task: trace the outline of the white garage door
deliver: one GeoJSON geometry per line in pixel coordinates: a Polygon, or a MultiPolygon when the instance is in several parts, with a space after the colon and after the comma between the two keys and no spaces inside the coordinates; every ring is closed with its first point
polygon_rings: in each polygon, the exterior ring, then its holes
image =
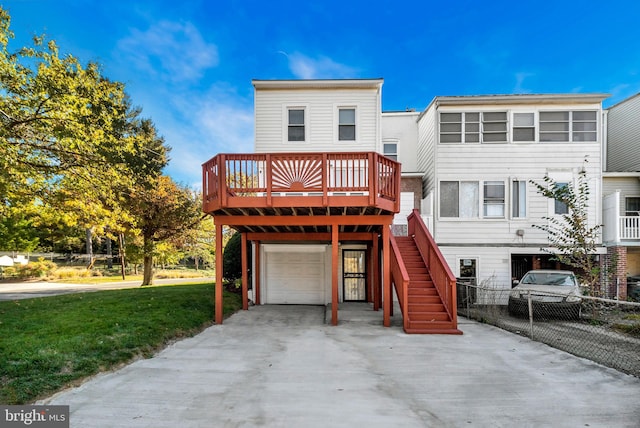
{"type": "Polygon", "coordinates": [[[297,250],[290,250],[292,246],[288,246],[287,251],[265,251],[266,260],[265,267],[265,291],[264,302],[268,304],[324,304],[325,252],[325,247],[302,247],[297,250]]]}

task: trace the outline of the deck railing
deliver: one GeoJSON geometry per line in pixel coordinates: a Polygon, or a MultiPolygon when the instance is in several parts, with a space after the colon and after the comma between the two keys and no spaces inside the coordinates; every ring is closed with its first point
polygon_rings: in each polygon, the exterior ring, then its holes
{"type": "Polygon", "coordinates": [[[640,216],[620,216],[619,219],[620,224],[619,228],[620,234],[620,239],[640,240],[640,216]]]}
{"type": "Polygon", "coordinates": [[[251,154],[220,154],[203,164],[203,208],[205,212],[211,212],[221,208],[267,206],[293,206],[300,204],[307,206],[335,206],[339,205],[366,206],[380,206],[395,212],[399,211],[400,164],[375,152],[333,152],[331,153],[273,153],[251,154]],[[305,197],[304,202],[300,199],[281,199],[287,197],[305,197]]]}
{"type": "Polygon", "coordinates": [[[409,236],[413,236],[417,246],[427,266],[434,284],[454,325],[454,329],[457,328],[457,322],[456,283],[456,279],[430,233],[424,223],[418,211],[414,209],[412,213],[408,216],[408,232],[409,236]]]}
{"type": "Polygon", "coordinates": [[[390,255],[390,264],[392,280],[392,283],[395,284],[396,291],[403,316],[403,322],[405,330],[409,328],[409,322],[407,314],[408,296],[408,287],[410,278],[403,261],[396,241],[393,235],[390,233],[390,246],[391,250],[390,255]]]}

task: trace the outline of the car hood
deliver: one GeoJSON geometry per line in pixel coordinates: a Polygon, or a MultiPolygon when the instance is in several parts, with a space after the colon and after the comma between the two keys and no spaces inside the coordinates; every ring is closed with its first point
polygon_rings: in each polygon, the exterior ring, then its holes
{"type": "Polygon", "coordinates": [[[551,301],[556,300],[560,301],[567,297],[571,297],[571,300],[579,300],[580,293],[578,286],[558,286],[550,285],[528,284],[520,284],[511,290],[511,296],[518,297],[522,294],[524,298],[530,291],[533,299],[539,300],[544,295],[545,299],[551,301]]]}

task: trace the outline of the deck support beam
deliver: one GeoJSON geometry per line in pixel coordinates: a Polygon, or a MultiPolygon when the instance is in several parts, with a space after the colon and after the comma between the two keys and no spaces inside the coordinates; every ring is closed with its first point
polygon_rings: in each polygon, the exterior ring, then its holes
{"type": "Polygon", "coordinates": [[[379,238],[376,233],[372,243],[373,270],[373,307],[374,311],[378,311],[381,306],[381,295],[380,268],[379,259],[380,261],[379,242],[379,238]]]}
{"type": "Polygon", "coordinates": [[[260,241],[255,241],[255,270],[254,274],[255,282],[254,296],[254,301],[255,305],[261,305],[261,290],[260,286],[261,270],[260,262],[261,264],[260,251],[260,241]]]}
{"type": "Polygon", "coordinates": [[[216,324],[222,324],[223,318],[223,245],[223,231],[222,225],[216,223],[215,226],[216,258],[216,271],[215,294],[215,320],[216,324]]]}
{"type": "Polygon", "coordinates": [[[241,233],[241,255],[242,277],[242,310],[248,310],[248,271],[247,248],[247,233],[241,233]]]}
{"type": "Polygon", "coordinates": [[[386,328],[390,326],[390,319],[392,308],[391,272],[390,271],[390,230],[388,226],[382,227],[383,265],[382,273],[383,281],[383,324],[386,328]]]}
{"type": "Polygon", "coordinates": [[[338,288],[338,273],[339,245],[338,247],[339,239],[339,226],[334,224],[331,228],[332,234],[332,302],[332,325],[336,326],[338,323],[338,301],[339,297],[338,288]]]}

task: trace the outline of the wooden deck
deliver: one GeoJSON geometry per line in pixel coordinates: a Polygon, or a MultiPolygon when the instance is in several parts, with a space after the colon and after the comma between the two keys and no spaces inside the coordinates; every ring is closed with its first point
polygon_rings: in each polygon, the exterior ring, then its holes
{"type": "MultiPolygon", "coordinates": [[[[400,195],[400,164],[375,152],[333,153],[276,153],[254,154],[219,154],[203,164],[203,211],[216,216],[298,217],[339,216],[364,216],[391,215],[399,211],[400,195]]],[[[304,226],[305,222],[293,221],[304,226]]]]}

